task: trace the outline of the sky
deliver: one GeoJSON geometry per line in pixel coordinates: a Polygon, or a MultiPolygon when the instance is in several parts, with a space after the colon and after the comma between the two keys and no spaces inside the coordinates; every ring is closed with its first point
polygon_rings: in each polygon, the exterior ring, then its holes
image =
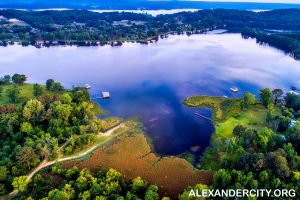
{"type": "MultiPolygon", "coordinates": [[[[211,1],[226,2],[254,2],[269,3],[296,3],[300,4],[300,0],[202,0],[205,1],[211,1]]],[[[192,1],[201,1],[199,0],[189,0],[192,1]]]]}

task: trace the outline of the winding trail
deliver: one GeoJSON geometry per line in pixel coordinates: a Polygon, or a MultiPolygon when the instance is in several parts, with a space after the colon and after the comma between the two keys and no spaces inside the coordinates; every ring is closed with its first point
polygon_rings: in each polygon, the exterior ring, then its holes
{"type": "MultiPolygon", "coordinates": [[[[113,135],[113,134],[117,129],[121,128],[126,127],[124,123],[122,123],[110,129],[105,132],[102,132],[97,135],[99,136],[103,136],[107,137],[107,139],[101,142],[97,143],[97,142],[92,146],[81,152],[79,152],[71,156],[62,157],[57,159],[53,161],[48,161],[47,159],[43,160],[40,164],[27,175],[26,174],[27,178],[28,181],[32,179],[33,176],[41,170],[56,163],[77,159],[85,156],[92,152],[98,148],[102,146],[113,138],[114,138],[119,135],[126,131],[127,130],[122,131],[114,136],[113,135]],[[114,137],[110,137],[108,136],[112,136],[114,137]]],[[[6,195],[0,196],[0,200],[6,200],[11,199],[17,195],[19,191],[18,190],[14,190],[14,191],[6,195]]]]}

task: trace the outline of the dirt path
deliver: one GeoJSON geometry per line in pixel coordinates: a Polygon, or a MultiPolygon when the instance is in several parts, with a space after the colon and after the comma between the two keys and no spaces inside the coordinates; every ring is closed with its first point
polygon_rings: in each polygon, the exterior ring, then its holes
{"type": "MultiPolygon", "coordinates": [[[[38,166],[27,175],[26,174],[28,181],[38,172],[43,169],[56,163],[62,162],[64,161],[77,159],[85,156],[92,152],[113,138],[119,135],[124,132],[124,131],[111,138],[108,136],[112,136],[112,135],[116,130],[120,128],[125,127],[125,125],[123,122],[115,127],[105,132],[101,133],[98,134],[102,136],[108,137],[107,140],[103,141],[99,143],[95,143],[94,145],[83,151],[78,153],[71,156],[69,156],[63,157],[53,161],[49,161],[46,159],[41,162],[38,166]]],[[[19,191],[17,190],[16,190],[6,195],[0,196],[0,200],[4,200],[11,199],[17,195],[19,191]]]]}

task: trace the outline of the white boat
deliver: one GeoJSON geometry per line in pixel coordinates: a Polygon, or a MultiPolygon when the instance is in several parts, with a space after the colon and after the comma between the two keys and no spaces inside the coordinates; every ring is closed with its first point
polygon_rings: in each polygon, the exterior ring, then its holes
{"type": "Polygon", "coordinates": [[[89,84],[85,84],[85,88],[88,89],[92,88],[91,87],[89,84]]]}
{"type": "Polygon", "coordinates": [[[236,93],[239,91],[238,88],[234,87],[236,88],[230,88],[230,90],[231,92],[236,93]]]}

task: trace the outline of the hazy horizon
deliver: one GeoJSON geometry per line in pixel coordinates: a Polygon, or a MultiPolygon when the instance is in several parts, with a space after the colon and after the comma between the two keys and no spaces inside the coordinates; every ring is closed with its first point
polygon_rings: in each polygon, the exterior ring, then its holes
{"type": "Polygon", "coordinates": [[[6,0],[4,1],[0,1],[0,7],[3,8],[35,9],[67,8],[76,9],[108,9],[112,10],[115,9],[136,10],[141,9],[145,10],[176,9],[213,9],[220,8],[229,9],[252,10],[268,10],[290,8],[296,8],[300,9],[300,0],[242,0],[104,0],[78,0],[74,1],[70,0],[58,0],[54,1],[46,0],[6,0]]]}

